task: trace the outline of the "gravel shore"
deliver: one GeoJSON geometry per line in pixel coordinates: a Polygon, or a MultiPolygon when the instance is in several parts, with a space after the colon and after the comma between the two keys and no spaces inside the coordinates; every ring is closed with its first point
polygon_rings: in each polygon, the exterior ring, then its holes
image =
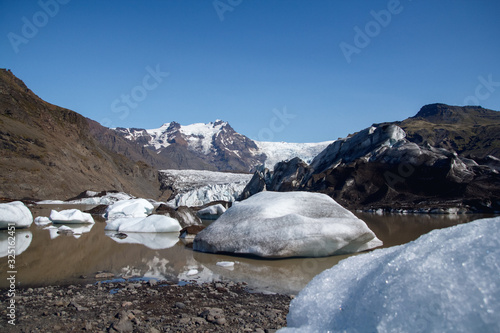
{"type": "Polygon", "coordinates": [[[146,332],[272,332],[286,325],[286,317],[292,296],[287,295],[254,293],[249,292],[244,283],[224,282],[217,282],[201,284],[188,284],[181,286],[167,282],[151,281],[102,283],[62,286],[50,286],[37,288],[15,289],[15,297],[9,297],[7,291],[0,294],[0,332],[146,332]],[[7,322],[10,320],[8,307],[12,299],[15,301],[15,326],[7,322]]]}

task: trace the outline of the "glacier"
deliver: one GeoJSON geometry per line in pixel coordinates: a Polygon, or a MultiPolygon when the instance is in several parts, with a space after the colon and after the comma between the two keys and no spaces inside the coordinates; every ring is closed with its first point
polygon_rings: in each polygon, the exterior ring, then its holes
{"type": "Polygon", "coordinates": [[[498,315],[500,311],[500,264],[500,217],[477,220],[476,221],[443,229],[434,230],[407,244],[373,251],[346,259],[315,277],[298,295],[291,303],[287,321],[288,328],[281,329],[279,333],[301,332],[500,332],[500,321],[498,315]]]}
{"type": "Polygon", "coordinates": [[[194,240],[193,249],[197,251],[215,253],[224,252],[240,254],[248,254],[273,258],[298,257],[318,257],[358,252],[381,246],[381,242],[362,220],[338,204],[331,198],[324,194],[307,192],[261,192],[245,200],[234,204],[222,216],[199,233],[194,240]]]}
{"type": "Polygon", "coordinates": [[[201,170],[159,170],[162,174],[162,181],[163,185],[172,188],[177,194],[168,202],[176,207],[183,206],[193,207],[200,206],[216,201],[221,201],[234,202],[239,196],[251,178],[253,174],[238,173],[220,172],[201,170]]]}

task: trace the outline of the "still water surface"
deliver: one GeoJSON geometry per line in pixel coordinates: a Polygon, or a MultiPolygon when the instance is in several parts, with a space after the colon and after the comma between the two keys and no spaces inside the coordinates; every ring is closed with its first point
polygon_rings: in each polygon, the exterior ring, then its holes
{"type": "MultiPolygon", "coordinates": [[[[333,266],[350,255],[333,256],[324,258],[299,258],[272,260],[195,252],[178,239],[176,234],[130,234],[126,239],[119,239],[113,236],[116,232],[106,232],[104,219],[94,216],[96,223],[92,227],[69,225],[71,227],[87,227],[78,231],[82,235],[57,234],[56,230],[48,230],[34,224],[29,229],[23,230],[19,229],[16,236],[19,253],[16,257],[16,280],[18,287],[36,286],[92,282],[97,272],[111,272],[117,277],[142,277],[173,281],[194,281],[205,282],[216,280],[231,280],[237,282],[246,282],[251,290],[296,294],[317,274],[333,266]],[[235,266],[227,268],[216,265],[222,261],[233,261],[235,266]]],[[[447,227],[485,217],[485,215],[377,215],[365,213],[356,213],[375,233],[384,243],[384,247],[399,245],[409,242],[434,229],[447,227]]],[[[41,205],[30,208],[35,216],[48,216],[51,209],[61,210],[71,208],[88,209],[93,206],[63,205],[59,206],[47,205],[41,205]]],[[[0,258],[0,288],[7,288],[7,257],[0,258]]],[[[6,255],[7,231],[0,231],[0,255],[6,255]]]]}

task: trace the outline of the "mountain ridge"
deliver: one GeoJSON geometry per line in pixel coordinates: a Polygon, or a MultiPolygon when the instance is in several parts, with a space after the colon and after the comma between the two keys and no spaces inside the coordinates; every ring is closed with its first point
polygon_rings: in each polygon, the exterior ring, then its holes
{"type": "MultiPolygon", "coordinates": [[[[114,190],[125,191],[134,195],[158,199],[161,195],[159,188],[158,172],[143,162],[134,162],[103,147],[93,136],[90,129],[89,119],[73,111],[45,102],[35,94],[18,78],[10,70],[0,69],[0,197],[48,199],[65,199],[78,194],[84,189],[99,191],[106,190],[114,190]]],[[[95,127],[100,127],[103,132],[110,131],[95,123],[95,127]]]]}

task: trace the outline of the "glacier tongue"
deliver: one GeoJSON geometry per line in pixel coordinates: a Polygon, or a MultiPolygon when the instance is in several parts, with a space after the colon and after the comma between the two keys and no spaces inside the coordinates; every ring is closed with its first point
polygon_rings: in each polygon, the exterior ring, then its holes
{"type": "Polygon", "coordinates": [[[189,206],[187,207],[201,206],[214,201],[223,201],[234,202],[239,196],[251,178],[253,174],[236,173],[218,172],[202,170],[161,170],[163,185],[172,188],[176,196],[168,202],[176,206],[189,206]]]}

